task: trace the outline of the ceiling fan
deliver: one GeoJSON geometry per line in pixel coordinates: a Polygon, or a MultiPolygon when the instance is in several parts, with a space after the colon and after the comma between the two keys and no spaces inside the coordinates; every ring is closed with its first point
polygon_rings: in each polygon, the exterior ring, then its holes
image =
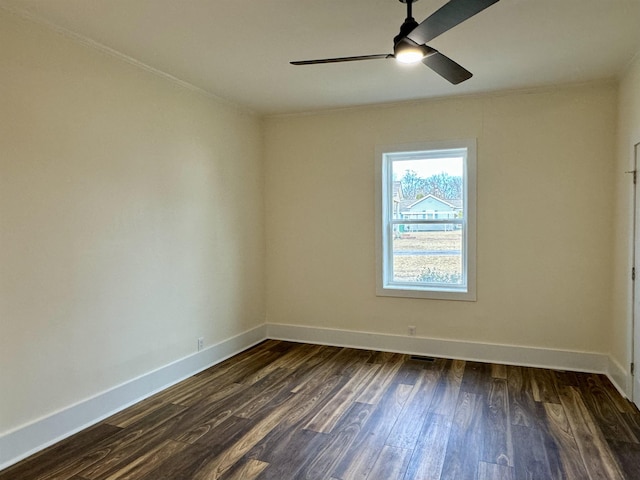
{"type": "Polygon", "coordinates": [[[426,45],[426,43],[478,13],[500,0],[451,0],[419,24],[412,16],[412,4],[419,0],[398,0],[402,3],[407,3],[407,17],[401,27],[399,33],[394,39],[394,53],[321,59],[314,60],[292,61],[292,65],[307,65],[393,58],[402,63],[423,63],[452,84],[458,84],[470,78],[473,74],[435,49],[426,45]]]}

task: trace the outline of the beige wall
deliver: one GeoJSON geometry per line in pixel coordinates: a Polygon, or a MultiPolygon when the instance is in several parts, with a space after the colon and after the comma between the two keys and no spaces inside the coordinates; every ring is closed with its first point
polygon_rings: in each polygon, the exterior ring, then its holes
{"type": "Polygon", "coordinates": [[[204,336],[207,346],[264,323],[264,231],[261,121],[255,116],[202,95],[0,10],[0,392],[0,434],[197,351],[197,337],[204,336]]]}
{"type": "Polygon", "coordinates": [[[611,350],[612,357],[626,369],[631,361],[632,286],[630,280],[631,268],[633,260],[632,230],[633,220],[633,187],[630,175],[624,172],[634,170],[634,145],[640,142],[640,53],[624,74],[619,87],[618,112],[618,155],[615,167],[616,193],[615,243],[614,282],[614,309],[613,320],[610,327],[612,343],[611,350]]]}
{"type": "Polygon", "coordinates": [[[417,325],[417,334],[424,337],[591,352],[608,353],[608,325],[611,315],[611,285],[613,190],[612,162],[615,157],[616,87],[610,83],[544,91],[429,101],[296,116],[273,117],[266,122],[267,322],[404,335],[408,325],[417,325]],[[374,206],[374,150],[376,145],[473,137],[478,139],[478,302],[463,302],[375,297],[374,206]]]}

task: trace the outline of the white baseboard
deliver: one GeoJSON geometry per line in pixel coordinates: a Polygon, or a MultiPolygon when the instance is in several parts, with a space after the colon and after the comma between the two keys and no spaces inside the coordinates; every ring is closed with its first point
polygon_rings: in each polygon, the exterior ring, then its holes
{"type": "Polygon", "coordinates": [[[245,332],[90,398],[0,436],[0,470],[5,468],[133,404],[230,357],[268,338],[316,344],[348,347],[476,361],[606,374],[623,396],[629,397],[628,390],[631,386],[629,375],[616,361],[604,354],[507,345],[491,344],[333,329],[280,324],[266,324],[245,332]]]}
{"type": "Polygon", "coordinates": [[[242,333],[134,379],[40,419],[11,431],[0,436],[0,470],[5,468],[81,430],[90,426],[131,405],[230,357],[266,339],[266,327],[265,324],[242,333]]]}
{"type": "Polygon", "coordinates": [[[267,338],[328,345],[350,347],[465,360],[585,372],[609,374],[608,369],[610,365],[609,357],[604,354],[507,345],[479,343],[385,334],[280,324],[267,324],[267,338]]]}
{"type": "Polygon", "coordinates": [[[609,378],[618,391],[626,398],[630,398],[631,396],[630,374],[615,360],[609,356],[608,363],[607,374],[609,378]]]}

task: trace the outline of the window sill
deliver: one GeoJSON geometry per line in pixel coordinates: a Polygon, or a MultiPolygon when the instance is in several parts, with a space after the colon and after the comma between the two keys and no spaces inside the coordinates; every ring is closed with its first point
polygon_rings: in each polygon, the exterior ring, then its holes
{"type": "Polygon", "coordinates": [[[414,288],[403,286],[387,286],[380,288],[379,286],[376,290],[376,296],[380,296],[423,299],[445,300],[456,301],[469,301],[473,302],[477,300],[475,292],[466,290],[444,289],[439,290],[435,289],[426,290],[418,287],[414,288]]]}

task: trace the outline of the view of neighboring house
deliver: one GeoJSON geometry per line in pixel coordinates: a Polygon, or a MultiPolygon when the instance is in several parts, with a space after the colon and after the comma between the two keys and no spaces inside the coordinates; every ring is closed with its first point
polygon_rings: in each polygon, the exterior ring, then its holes
{"type": "MultiPolygon", "coordinates": [[[[394,218],[399,219],[414,220],[419,219],[442,220],[458,218],[462,212],[463,204],[462,199],[449,199],[445,200],[429,194],[418,199],[405,199],[402,192],[402,188],[400,182],[394,182],[393,203],[394,201],[394,218]]],[[[400,224],[398,227],[398,233],[413,231],[441,231],[452,230],[456,227],[450,224],[410,225],[400,224]]]]}

